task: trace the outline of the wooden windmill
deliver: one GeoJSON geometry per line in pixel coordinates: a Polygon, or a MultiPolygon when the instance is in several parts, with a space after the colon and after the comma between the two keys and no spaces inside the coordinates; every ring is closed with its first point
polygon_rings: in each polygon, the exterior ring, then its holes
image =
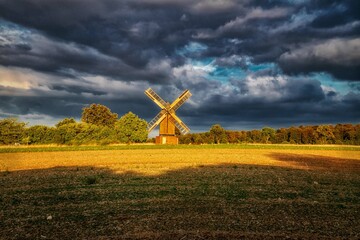
{"type": "Polygon", "coordinates": [[[175,134],[175,127],[183,134],[187,134],[190,130],[180,119],[175,113],[175,112],[186,100],[190,98],[192,94],[191,94],[189,90],[185,90],[173,103],[166,102],[155,92],[150,88],[145,91],[145,94],[159,106],[161,110],[148,124],[148,132],[152,131],[156,126],[160,124],[159,134],[156,138],[156,144],[178,144],[178,139],[175,134]]]}

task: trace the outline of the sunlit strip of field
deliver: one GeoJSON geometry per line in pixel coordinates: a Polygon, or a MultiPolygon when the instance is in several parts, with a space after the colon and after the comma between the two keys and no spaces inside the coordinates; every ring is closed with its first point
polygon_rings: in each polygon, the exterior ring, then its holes
{"type": "Polygon", "coordinates": [[[337,159],[331,162],[341,165],[341,159],[348,160],[360,161],[360,151],[325,150],[283,149],[241,149],[237,148],[231,149],[215,149],[201,148],[197,149],[185,148],[174,148],[172,149],[141,149],[82,151],[36,152],[0,153],[0,171],[6,171],[44,169],[62,166],[67,167],[76,166],[80,167],[83,166],[106,167],[118,173],[132,172],[147,175],[155,175],[164,173],[170,171],[191,167],[200,167],[221,164],[245,164],[269,166],[278,166],[302,169],[321,168],[321,164],[328,164],[325,160],[315,166],[311,162],[307,163],[304,159],[331,159],[337,159]]]}
{"type": "Polygon", "coordinates": [[[25,152],[48,152],[71,151],[87,151],[110,150],[131,150],[154,149],[274,149],[297,150],[328,150],[351,151],[360,151],[360,146],[354,145],[307,145],[285,144],[222,144],[188,145],[166,145],[144,144],[118,144],[114,145],[109,145],[105,146],[93,145],[68,146],[64,145],[38,145],[4,146],[0,146],[0,153],[25,152]]]}

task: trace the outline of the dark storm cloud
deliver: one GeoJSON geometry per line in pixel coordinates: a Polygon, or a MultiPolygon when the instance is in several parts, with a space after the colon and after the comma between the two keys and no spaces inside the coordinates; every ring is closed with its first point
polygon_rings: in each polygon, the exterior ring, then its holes
{"type": "Polygon", "coordinates": [[[105,104],[120,115],[132,110],[149,121],[159,110],[142,92],[151,85],[162,96],[170,101],[185,88],[191,89],[193,98],[179,110],[179,114],[198,129],[220,120],[227,126],[241,121],[253,124],[273,125],[319,122],[355,122],[359,117],[359,110],[356,106],[359,100],[360,62],[360,2],[355,0],[333,1],[315,1],[199,0],[174,1],[170,0],[65,0],[59,1],[35,0],[0,1],[0,68],[0,76],[5,67],[10,69],[0,81],[0,99],[1,103],[0,114],[11,113],[21,115],[36,113],[57,117],[72,116],[79,117],[82,106],[94,102],[105,104]],[[348,82],[353,93],[331,86],[310,77],[315,73],[326,73],[333,77],[332,81],[348,82]],[[228,70],[221,80],[210,74],[217,68],[228,70]],[[235,70],[244,75],[236,76],[230,74],[235,70]],[[10,83],[11,79],[16,79],[19,83],[10,83]],[[24,72],[20,77],[16,72],[24,72]]]}
{"type": "MultiPolygon", "coordinates": [[[[149,80],[155,82],[159,82],[164,81],[165,77],[164,73],[155,69],[147,69],[148,65],[141,69],[137,69],[127,64],[119,58],[104,54],[92,47],[74,43],[67,43],[48,38],[36,33],[25,33],[26,43],[18,43],[25,40],[20,38],[10,39],[6,39],[8,43],[2,45],[0,41],[0,64],[6,66],[12,66],[28,68],[44,72],[62,75],[70,72],[66,69],[73,69],[80,72],[110,76],[117,79],[129,81],[134,80],[149,80]]],[[[20,33],[23,29],[18,30],[20,33]]]]}
{"type": "MultiPolygon", "coordinates": [[[[137,70],[147,71],[146,66],[153,59],[158,59],[174,55],[174,50],[184,45],[193,37],[210,45],[207,56],[221,57],[231,54],[248,55],[253,58],[255,62],[276,62],[281,55],[288,53],[292,46],[300,41],[305,43],[314,38],[324,38],[322,30],[329,31],[333,28],[351,23],[355,24],[348,32],[347,35],[359,34],[359,28],[356,24],[359,19],[358,3],[354,1],[306,1],[295,4],[285,1],[237,1],[233,0],[203,1],[172,1],[148,0],[126,1],[86,1],[82,0],[54,1],[36,0],[7,1],[3,0],[0,3],[0,14],[4,19],[38,30],[56,38],[81,44],[92,47],[101,53],[114,57],[118,60],[117,64],[94,60],[92,55],[87,61],[80,56],[72,54],[64,54],[63,59],[56,58],[46,64],[42,62],[34,66],[26,66],[40,69],[39,64],[46,70],[55,70],[54,65],[61,65],[81,71],[92,71],[101,74],[107,73],[113,76],[121,76],[129,70],[121,64],[132,66],[137,70]],[[241,39],[241,44],[225,47],[221,39],[234,39],[241,39]],[[86,69],[87,64],[91,65],[86,69]]],[[[338,70],[335,77],[348,79],[346,72],[347,66],[343,66],[338,70]]],[[[2,65],[14,65],[21,60],[30,61],[35,60],[26,58],[2,61],[2,65]]],[[[158,78],[166,78],[161,73],[155,74],[150,71],[149,81],[154,81],[158,78]]],[[[143,78],[134,71],[124,76],[129,79],[143,78]]],[[[308,71],[325,71],[321,69],[308,69],[308,71]]],[[[334,37],[332,33],[327,33],[328,38],[334,37]]],[[[287,72],[288,67],[281,64],[287,72]]],[[[360,76],[355,74],[354,79],[360,76]]]]}
{"type": "Polygon", "coordinates": [[[356,38],[354,39],[334,39],[318,43],[311,43],[293,50],[282,55],[279,62],[283,70],[288,73],[292,73],[323,72],[327,72],[332,74],[336,77],[359,81],[360,77],[360,38],[356,38]]]}
{"type": "MultiPolygon", "coordinates": [[[[193,126],[205,125],[210,126],[216,123],[221,123],[224,127],[238,129],[242,127],[243,129],[254,128],[260,128],[264,126],[281,127],[304,124],[318,124],[329,123],[335,124],[341,122],[353,122],[360,117],[360,111],[359,107],[360,95],[355,95],[347,96],[343,99],[339,101],[328,98],[324,98],[323,93],[319,92],[307,94],[312,97],[312,100],[306,100],[304,103],[301,98],[293,99],[288,99],[284,101],[277,101],[273,102],[260,99],[249,99],[241,101],[222,101],[220,96],[215,96],[207,101],[200,109],[197,109],[196,114],[190,121],[193,126]],[[208,115],[209,117],[205,119],[200,116],[208,115]]],[[[306,95],[301,95],[304,99],[306,95]]],[[[294,93],[299,95],[300,93],[294,93]]]]}
{"type": "Polygon", "coordinates": [[[83,93],[90,93],[94,95],[106,95],[106,92],[102,91],[96,91],[95,89],[91,88],[84,87],[73,85],[54,85],[49,87],[51,88],[49,89],[60,91],[65,91],[69,93],[74,93],[78,94],[83,93]]]}
{"type": "MultiPolygon", "coordinates": [[[[64,96],[62,95],[57,96],[51,95],[45,92],[41,94],[37,91],[31,90],[32,95],[14,96],[0,96],[1,108],[1,112],[6,113],[9,115],[21,115],[38,114],[42,116],[48,115],[59,119],[67,117],[81,118],[82,108],[92,103],[98,103],[103,104],[110,108],[114,112],[118,113],[120,116],[130,111],[140,113],[142,118],[151,118],[156,110],[154,108],[147,106],[148,100],[144,97],[130,97],[122,98],[122,96],[110,98],[101,98],[101,96],[93,95],[79,95],[73,94],[64,96]]],[[[0,93],[4,89],[0,87],[0,93]]],[[[5,91],[9,91],[9,89],[5,89],[5,91]]],[[[64,89],[60,89],[61,92],[64,89]]],[[[29,90],[27,90],[28,94],[29,90]]]]}

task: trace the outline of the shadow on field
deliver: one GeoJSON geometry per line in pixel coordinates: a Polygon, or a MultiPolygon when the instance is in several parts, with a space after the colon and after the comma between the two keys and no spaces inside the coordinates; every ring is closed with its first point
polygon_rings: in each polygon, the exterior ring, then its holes
{"type": "Polygon", "coordinates": [[[360,173],[360,162],[359,160],[344,158],[330,157],[315,155],[308,154],[304,155],[299,154],[277,153],[273,153],[268,155],[278,161],[290,163],[294,166],[305,167],[306,169],[313,170],[339,171],[348,172],[356,172],[360,173]]]}
{"type": "MultiPolygon", "coordinates": [[[[352,172],[328,174],[323,171],[308,171],[279,167],[252,165],[221,164],[176,170],[159,176],[146,176],[132,172],[118,174],[106,168],[86,167],[59,167],[50,169],[7,172],[0,173],[0,239],[245,239],[279,239],[358,238],[360,233],[359,214],[359,198],[360,174],[352,172]]],[[[297,155],[284,155],[276,154],[272,157],[282,161],[294,161],[297,165],[303,161],[314,166],[326,167],[325,160],[316,156],[303,156],[301,161],[297,155]]],[[[345,168],[360,167],[351,161],[345,160],[345,168]]],[[[330,159],[332,168],[336,168],[339,159],[330,159]]]]}

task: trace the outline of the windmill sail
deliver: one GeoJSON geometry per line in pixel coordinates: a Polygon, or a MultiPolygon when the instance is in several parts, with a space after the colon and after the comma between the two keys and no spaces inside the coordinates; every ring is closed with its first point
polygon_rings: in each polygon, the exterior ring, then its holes
{"type": "Polygon", "coordinates": [[[171,120],[174,124],[183,135],[187,134],[190,130],[174,113],[171,113],[170,122],[171,120]]]}
{"type": "Polygon", "coordinates": [[[189,90],[185,90],[171,105],[171,109],[175,111],[188,99],[192,96],[192,95],[189,90]]]}
{"type": "Polygon", "coordinates": [[[148,124],[147,129],[149,132],[155,128],[166,116],[166,112],[164,111],[160,111],[148,124]]]}
{"type": "Polygon", "coordinates": [[[154,101],[160,108],[164,109],[166,105],[166,102],[154,91],[150,88],[146,90],[145,93],[148,97],[154,101]]]}

